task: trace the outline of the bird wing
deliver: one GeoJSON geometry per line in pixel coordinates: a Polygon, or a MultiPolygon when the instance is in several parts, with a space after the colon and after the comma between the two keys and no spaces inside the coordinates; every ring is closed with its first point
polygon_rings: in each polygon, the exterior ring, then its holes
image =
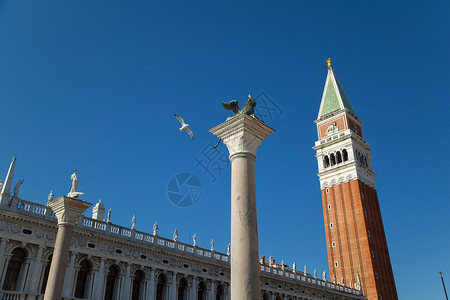
{"type": "Polygon", "coordinates": [[[181,125],[185,125],[185,123],[182,117],[176,114],[175,115],[175,116],[179,121],[181,124],[181,125]]]}
{"type": "Polygon", "coordinates": [[[191,138],[193,141],[194,139],[194,135],[192,131],[191,132],[190,128],[186,127],[188,128],[185,128],[185,129],[191,138]]]}
{"type": "Polygon", "coordinates": [[[232,110],[234,114],[240,113],[239,112],[239,106],[237,101],[235,100],[233,100],[229,102],[222,102],[223,107],[227,110],[232,110]]]}

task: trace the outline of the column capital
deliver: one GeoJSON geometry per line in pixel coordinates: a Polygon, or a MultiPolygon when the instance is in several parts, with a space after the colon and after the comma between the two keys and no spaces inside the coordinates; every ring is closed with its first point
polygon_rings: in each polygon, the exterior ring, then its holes
{"type": "Polygon", "coordinates": [[[228,149],[230,154],[230,158],[235,154],[251,154],[256,157],[256,152],[262,141],[264,139],[274,133],[275,130],[266,125],[263,121],[245,114],[241,114],[236,116],[225,122],[211,129],[210,132],[223,140],[228,149]]]}
{"type": "Polygon", "coordinates": [[[92,204],[79,199],[64,196],[56,199],[49,203],[50,208],[53,210],[58,221],[58,225],[74,225],[83,212],[89,208],[92,204]]]}

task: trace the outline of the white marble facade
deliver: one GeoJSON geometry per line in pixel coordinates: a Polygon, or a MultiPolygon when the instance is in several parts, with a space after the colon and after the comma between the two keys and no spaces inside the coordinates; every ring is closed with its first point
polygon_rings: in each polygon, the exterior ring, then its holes
{"type": "MultiPolygon", "coordinates": [[[[64,285],[63,299],[127,300],[161,299],[220,300],[229,299],[230,268],[229,255],[191,245],[113,224],[105,221],[81,216],[76,225],[71,244],[64,285]]],[[[0,299],[42,299],[57,230],[56,218],[50,208],[44,205],[16,198],[12,206],[0,205],[0,299]]],[[[364,299],[361,291],[334,284],[314,277],[275,263],[269,264],[262,260],[260,266],[261,299],[277,300],[282,299],[364,299]]],[[[93,216],[99,216],[97,209],[93,216]]]]}

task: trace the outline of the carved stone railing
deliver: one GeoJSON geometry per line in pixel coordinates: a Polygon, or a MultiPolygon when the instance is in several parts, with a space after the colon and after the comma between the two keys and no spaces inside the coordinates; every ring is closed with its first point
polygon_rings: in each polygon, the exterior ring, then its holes
{"type": "Polygon", "coordinates": [[[113,224],[109,222],[102,221],[82,216],[80,221],[76,224],[77,227],[99,232],[109,235],[127,239],[133,241],[155,246],[169,249],[173,251],[182,252],[186,254],[209,259],[228,264],[229,262],[229,256],[222,253],[201,248],[180,242],[168,239],[132,229],[113,224]]]}
{"type": "Polygon", "coordinates": [[[24,292],[8,291],[0,291],[0,299],[3,300],[24,300],[28,294],[24,292]]]}
{"type": "Polygon", "coordinates": [[[337,291],[355,295],[363,295],[362,291],[344,286],[333,283],[313,277],[307,274],[306,275],[302,272],[291,270],[293,269],[285,268],[284,270],[279,268],[261,265],[261,272],[269,275],[273,275],[281,277],[286,279],[290,279],[296,282],[301,282],[305,283],[309,285],[313,285],[337,291]]]}
{"type": "Polygon", "coordinates": [[[17,210],[20,212],[24,212],[29,215],[47,219],[54,220],[56,221],[56,218],[53,212],[50,208],[50,207],[32,202],[20,199],[17,199],[17,210]]]}

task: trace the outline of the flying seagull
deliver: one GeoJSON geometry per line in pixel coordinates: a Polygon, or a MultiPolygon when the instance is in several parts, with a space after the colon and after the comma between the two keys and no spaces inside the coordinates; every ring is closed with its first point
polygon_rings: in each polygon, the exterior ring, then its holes
{"type": "Polygon", "coordinates": [[[188,133],[192,140],[194,140],[194,136],[192,131],[188,128],[189,124],[186,124],[181,116],[180,116],[176,114],[175,115],[175,116],[180,122],[182,126],[179,130],[181,131],[186,130],[187,134],[188,133]]]}

